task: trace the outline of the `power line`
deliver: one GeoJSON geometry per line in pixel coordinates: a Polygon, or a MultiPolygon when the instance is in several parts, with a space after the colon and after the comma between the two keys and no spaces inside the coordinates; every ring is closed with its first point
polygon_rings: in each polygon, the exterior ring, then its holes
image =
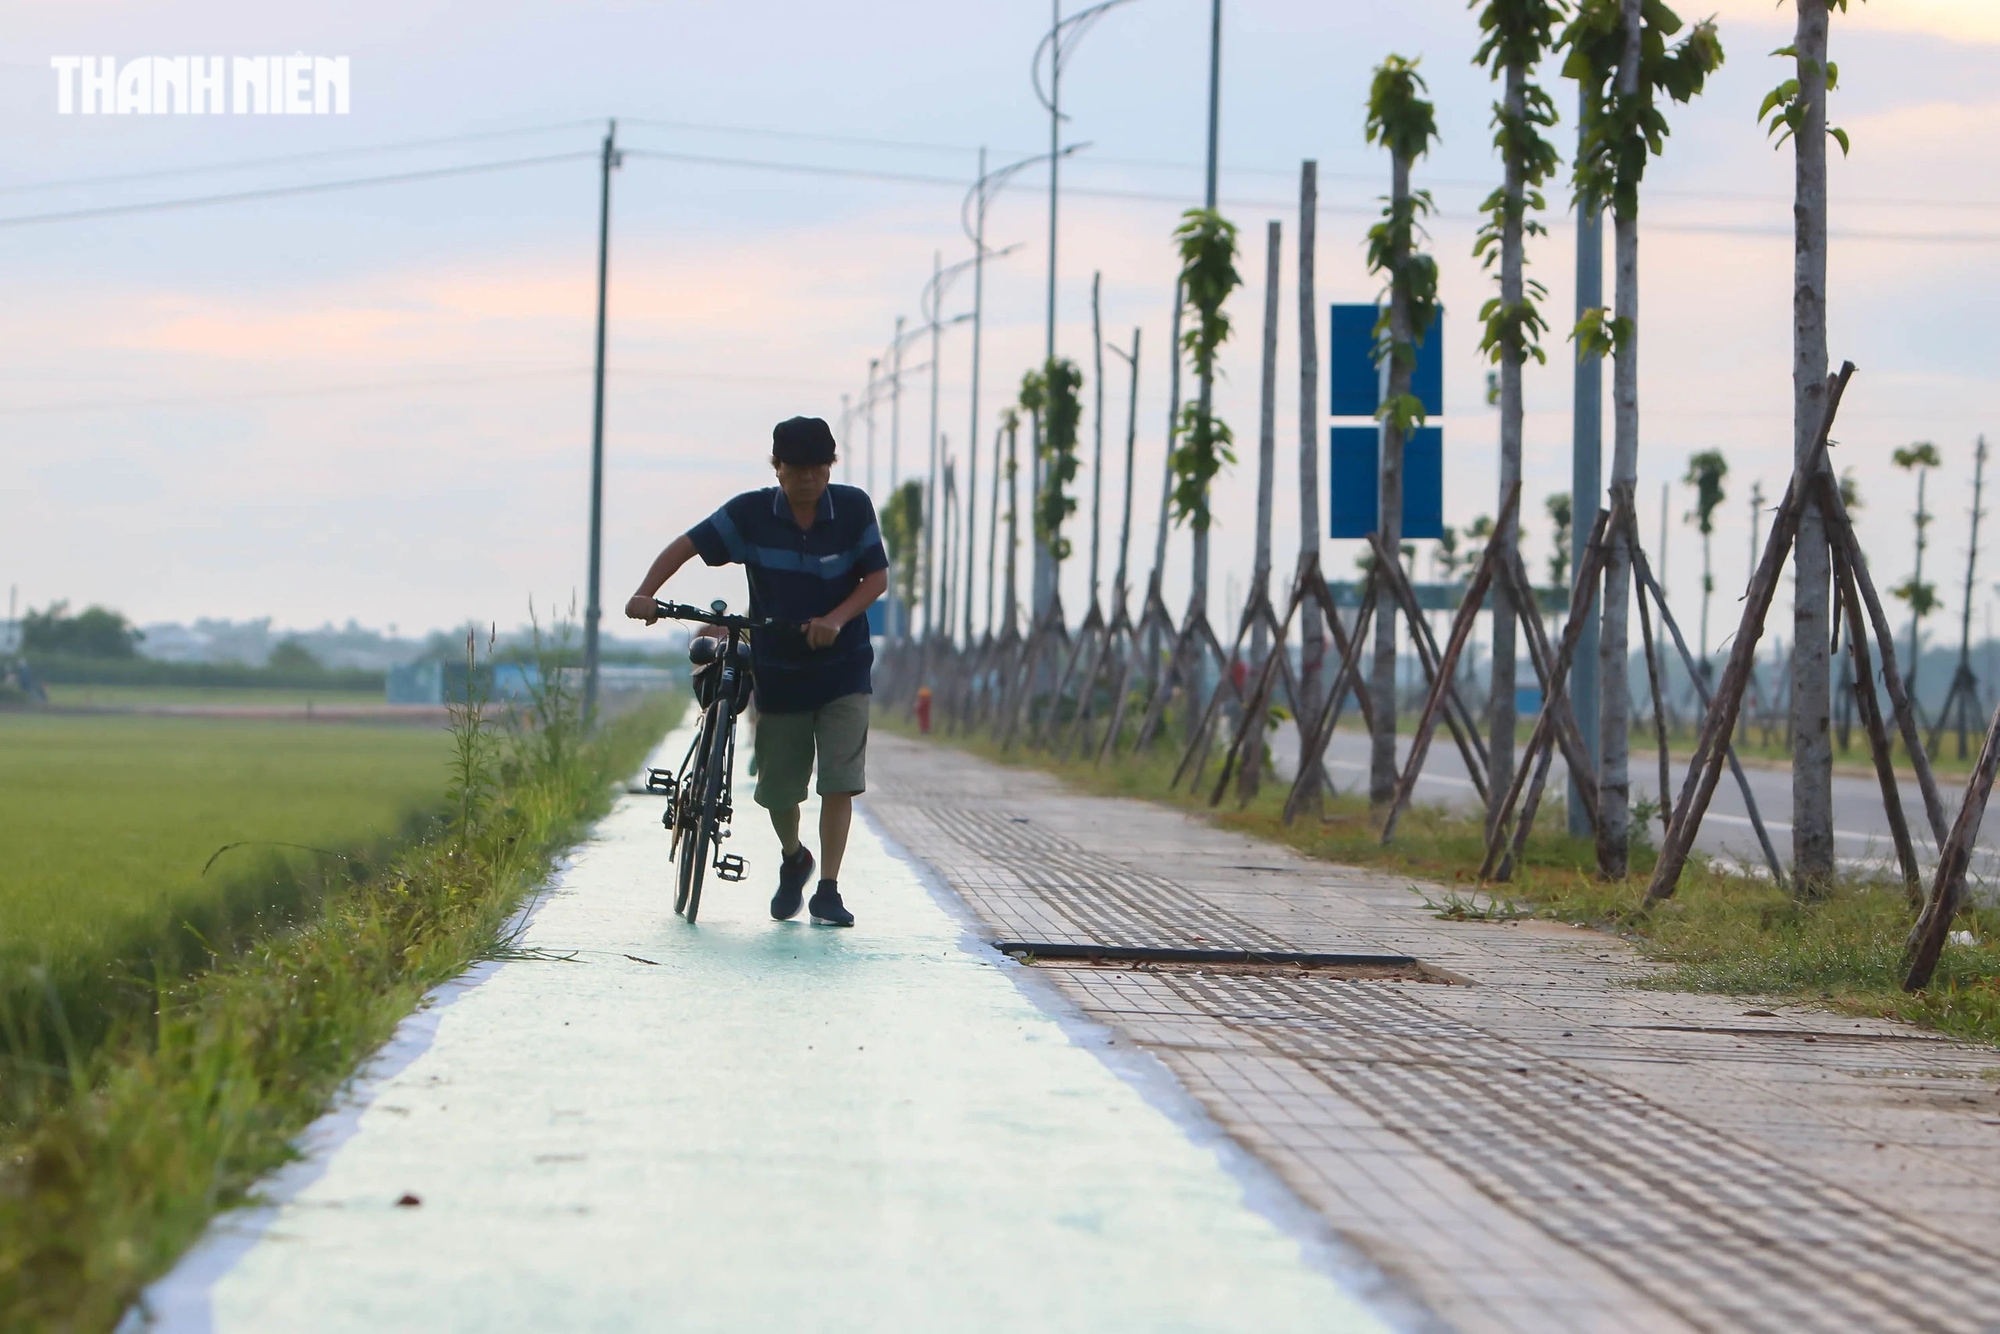
{"type": "MultiPolygon", "coordinates": [[[[0,417],[48,415],[69,412],[111,411],[205,406],[231,403],[318,397],[364,392],[391,392],[572,376],[589,373],[590,365],[558,367],[519,368],[496,372],[408,379],[348,382],[212,394],[177,395],[112,399],[77,399],[0,408],[0,417]]],[[[757,375],[717,371],[613,366],[608,373],[618,379],[643,378],[783,386],[840,387],[846,382],[805,377],[757,375]]]]}
{"type": "MultiPolygon", "coordinates": [[[[557,154],[203,196],[0,217],[0,228],[118,216],[128,214],[328,192],[365,186],[413,182],[597,157],[592,149],[557,154]]],[[[625,149],[627,156],[684,164],[964,189],[970,184],[967,178],[716,155],[689,154],[647,149],[625,149]]],[[[1831,239],[1924,244],[1979,245],[2000,243],[2000,233],[1894,231],[1883,229],[1841,229],[1830,232],[1831,239]]],[[[1653,221],[1647,227],[1654,232],[1789,238],[1792,232],[1784,227],[1721,223],[1677,223],[1653,221]]],[[[1068,189],[1073,196],[1150,203],[1186,204],[1187,194],[1071,185],[1068,189]]],[[[1297,207],[1292,200],[1230,197],[1220,201],[1230,207],[1289,213],[1297,207]]],[[[1365,205],[1321,203],[1319,214],[1373,217],[1375,210],[1365,205]]],[[[1471,221],[1475,215],[1442,212],[1432,215],[1444,221],[1471,221]]]]}
{"type": "Polygon", "coordinates": [[[580,150],[563,153],[324,182],[307,183],[203,196],[92,207],[35,214],[0,216],[0,228],[118,216],[128,214],[321,193],[377,185],[413,182],[585,159],[596,159],[596,150],[580,150]]]}
{"type": "Polygon", "coordinates": [[[367,146],[318,150],[282,155],[119,174],[77,177],[0,186],[1,195],[219,173],[311,161],[411,151],[418,149],[526,136],[601,125],[600,120],[576,120],[516,129],[488,131],[367,146]]]}
{"type": "Polygon", "coordinates": [[[970,178],[891,172],[872,169],[839,167],[805,163],[792,163],[642,149],[623,149],[623,154],[629,157],[677,162],[687,164],[763,170],[777,172],[884,181],[894,183],[942,186],[962,190],[970,185],[970,178]]]}
{"type": "MultiPolygon", "coordinates": [[[[628,149],[629,156],[702,165],[939,186],[966,189],[969,179],[741,158],[628,149]]],[[[2000,233],[1901,232],[1885,230],[1837,229],[1829,233],[1831,239],[1918,243],[2000,244],[2000,233]]],[[[1646,226],[1654,232],[1734,235],[1791,238],[1791,230],[1783,227],[1720,223],[1691,224],[1651,221],[1646,226]]],[[[1066,195],[1135,202],[1187,204],[1191,197],[1183,193],[1066,185],[1066,195]]],[[[1296,212],[1295,200],[1226,197],[1219,202],[1235,209],[1296,212]]],[[[1321,202],[1317,214],[1376,217],[1379,211],[1371,206],[1321,202]]],[[[1447,221],[1474,221],[1477,214],[1438,211],[1431,216],[1447,221]]]]}
{"type": "MultiPolygon", "coordinates": [[[[971,156],[979,151],[974,146],[776,129],[705,122],[635,118],[625,123],[664,129],[893,150],[971,156]]],[[[1652,196],[1765,203],[1789,207],[1792,201],[1782,196],[1756,192],[1690,190],[1655,185],[1646,192],[1652,196]]],[[[1859,196],[1842,198],[1838,202],[1856,205],[1991,208],[2000,205],[2000,200],[1913,198],[1859,196]]],[[[1200,163],[1162,159],[1117,157],[1092,153],[1087,161],[1094,165],[1197,172],[1205,169],[1200,163]]],[[[1289,180],[1296,179],[1297,167],[1222,166],[1222,172],[1232,175],[1258,175],[1289,180]]],[[[1437,187],[1491,190],[1495,183],[1492,179],[1431,177],[1427,183],[1437,187]]],[[[1322,170],[1319,178],[1364,183],[1380,183],[1379,174],[1322,170]]],[[[1031,151],[998,149],[1002,153],[1026,153],[1031,151]]]]}
{"type": "MultiPolygon", "coordinates": [[[[581,119],[534,126],[299,153],[147,171],[0,185],[0,196],[68,188],[118,184],[407,151],[599,126],[601,119],[581,119]]],[[[671,130],[910,152],[972,156],[978,151],[971,146],[667,119],[631,118],[627,124],[671,130]]],[[[1648,188],[1648,196],[1770,204],[1789,207],[1791,201],[1781,196],[1749,191],[1682,190],[1665,185],[1648,188]]],[[[1838,201],[1851,206],[1993,208],[2000,200],[1853,196],[1838,201]]],[[[964,184],[905,173],[765,163],[769,168],[912,183],[964,184]]],[[[1201,164],[1164,159],[1090,155],[1087,164],[1155,170],[1201,171],[1201,164]]],[[[1236,165],[1222,168],[1229,175],[1293,179],[1297,169],[1236,165]]],[[[1488,190],[1494,184],[1490,179],[1427,177],[1427,184],[1435,188],[1488,190]]],[[[1320,179],[1377,184],[1378,174],[1321,170],[1320,179]]],[[[677,160],[748,166],[747,160],[689,154],[677,160]]],[[[1131,193],[1120,198],[1178,200],[1181,196],[1131,193]]],[[[1885,239],[1916,238],[1917,233],[1882,233],[1885,239]]],[[[1234,200],[1236,206],[1268,207],[1260,201],[1234,200]]]]}

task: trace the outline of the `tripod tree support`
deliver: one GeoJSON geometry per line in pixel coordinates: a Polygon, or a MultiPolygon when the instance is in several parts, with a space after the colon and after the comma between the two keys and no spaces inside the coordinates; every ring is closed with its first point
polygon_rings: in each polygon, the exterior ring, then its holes
{"type": "MultiPolygon", "coordinates": [[[[1694,681],[1697,698],[1705,711],[1710,705],[1711,700],[1695,658],[1669,608],[1664,592],[1635,538],[1632,544],[1634,555],[1634,573],[1643,592],[1650,595],[1685,667],[1694,681]]],[[[1727,751],[1727,758],[1747,815],[1775,884],[1781,888],[1787,883],[1782,864],[1762,818],[1753,790],[1731,745],[1727,751]]],[[[1669,788],[1663,768],[1662,803],[1664,807],[1669,788]]],[[[1670,824],[1669,812],[1663,809],[1663,822],[1670,824]]],[[[1642,594],[1641,607],[1646,604],[1642,594]]]]}
{"type": "MultiPolygon", "coordinates": [[[[1219,805],[1230,779],[1242,765],[1244,774],[1251,772],[1252,745],[1261,745],[1261,734],[1274,682],[1285,690],[1285,698],[1301,728],[1312,704],[1291,669],[1289,654],[1285,647],[1291,627],[1302,605],[1312,605],[1306,581],[1307,569],[1303,562],[1283,619],[1277,625],[1271,650],[1266,654],[1250,696],[1241,711],[1237,728],[1209,802],[1211,807],[1219,805]]],[[[1331,779],[1321,770],[1319,775],[1325,790],[1331,790],[1331,779]]],[[[1253,792],[1242,791],[1239,806],[1247,805],[1253,792]]],[[[1320,765],[1300,770],[1309,774],[1320,765]]]]}
{"type": "Polygon", "coordinates": [[[1931,895],[1911,934],[1907,972],[1902,988],[1907,992],[1921,991],[1931,984],[1951,923],[1965,899],[1967,873],[1973,849],[2000,764],[2000,710],[1996,712],[1989,726],[1958,814],[1948,837],[1942,844],[1931,895]]]}
{"type": "Polygon", "coordinates": [[[1440,653],[1414,592],[1395,557],[1377,533],[1368,537],[1374,552],[1376,566],[1385,570],[1384,578],[1410,624],[1412,637],[1420,662],[1434,686],[1444,692],[1445,704],[1443,715],[1459,749],[1465,768],[1484,805],[1488,800],[1487,769],[1488,757],[1473,714],[1458,696],[1454,681],[1439,675],[1440,653]]]}
{"type": "Polygon", "coordinates": [[[1379,571],[1371,567],[1364,581],[1355,622],[1350,634],[1344,627],[1316,563],[1312,571],[1314,596],[1319,598],[1340,659],[1332,685],[1302,743],[1299,770],[1282,815],[1283,822],[1289,826],[1312,800],[1314,790],[1308,776],[1321,762],[1336,726],[1347,694],[1352,693],[1363,718],[1373,717],[1372,703],[1366,682],[1361,677],[1361,656],[1375,605],[1379,571]]]}
{"type": "Polygon", "coordinates": [[[1853,698],[1867,736],[1909,903],[1913,910],[1920,910],[1923,902],[1922,881],[1893,765],[1893,754],[1875,690],[1863,612],[1852,569],[1844,551],[1836,544],[1834,548],[1834,571],[1837,606],[1846,616],[1853,678],[1853,698]]]}
{"type": "Polygon", "coordinates": [[[1988,455],[1985,439],[1981,435],[1976,444],[1974,486],[1971,515],[1971,535],[1967,556],[1963,603],[1961,610],[1961,643],[1959,659],[1949,691],[1928,737],[1929,752],[1936,754],[1943,730],[1948,726],[1955,726],[1957,737],[1957,759],[1967,758],[1968,732],[1975,726],[1979,707],[1979,682],[1970,665],[1970,632],[1981,524],[1986,513],[1982,506],[1984,469],[1988,455]]]}
{"type": "MultiPolygon", "coordinates": [[[[1502,543],[1489,541],[1463,596],[1446,642],[1439,673],[1428,695],[1418,721],[1407,760],[1382,830],[1381,843],[1386,846],[1392,839],[1401,814],[1409,804],[1442,711],[1446,706],[1448,688],[1456,677],[1457,664],[1490,588],[1502,543]]],[[[1494,528],[1496,533],[1510,531],[1519,503],[1520,485],[1518,481],[1510,486],[1494,528]]]]}
{"type": "Polygon", "coordinates": [[[1852,363],[1846,363],[1828,381],[1825,413],[1816,438],[1792,478],[1747,593],[1744,613],[1715,695],[1705,712],[1702,730],[1643,902],[1650,907],[1672,895],[1686,864],[1697,829],[1711,799],[1733,731],[1767,615],[1806,504],[1816,502],[1827,488],[1814,486],[1814,481],[1825,468],[1828,440],[1841,398],[1854,369],[1852,363]]]}
{"type": "MultiPolygon", "coordinates": [[[[1488,823],[1488,848],[1478,874],[1482,880],[1498,873],[1504,857],[1510,863],[1508,872],[1498,874],[1503,880],[1511,870],[1508,833],[1517,807],[1523,809],[1523,828],[1532,828],[1533,806],[1520,807],[1532,777],[1539,775],[1530,799],[1536,805],[1549,767],[1541,755],[1557,743],[1557,713],[1568,709],[1567,687],[1570,668],[1586,623],[1596,603],[1605,555],[1605,537],[1613,514],[1599,510],[1580,559],[1560,648],[1544,682],[1544,705],[1506,793],[1488,823]]],[[[1581,757],[1567,756],[1578,794],[1583,799],[1593,830],[1597,821],[1595,775],[1586,752],[1581,757]]],[[[1525,833],[1516,842],[1525,845],[1525,833]]]]}
{"type": "Polygon", "coordinates": [[[1881,676],[1924,803],[1926,817],[1936,845],[1942,847],[1948,833],[1944,807],[1927,752],[1919,736],[1915,710],[1896,660],[1893,632],[1868,568],[1866,557],[1830,469],[1823,469],[1819,482],[1821,504],[1830,541],[1843,552],[1867,613],[1881,659],[1881,676]]]}

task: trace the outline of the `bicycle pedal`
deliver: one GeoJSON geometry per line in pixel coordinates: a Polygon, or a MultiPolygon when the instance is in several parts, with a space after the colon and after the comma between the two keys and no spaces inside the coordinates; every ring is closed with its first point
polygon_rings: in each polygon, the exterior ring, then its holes
{"type": "Polygon", "coordinates": [[[677,777],[672,770],[649,768],[646,774],[646,791],[665,795],[671,799],[677,794],[677,777]]]}
{"type": "Polygon", "coordinates": [[[671,830],[675,827],[677,819],[677,797],[669,796],[662,815],[661,823],[664,828],[671,830]]]}
{"type": "Polygon", "coordinates": [[[745,861],[740,855],[730,854],[716,858],[715,867],[718,878],[727,881],[736,882],[746,878],[747,868],[745,861]]]}

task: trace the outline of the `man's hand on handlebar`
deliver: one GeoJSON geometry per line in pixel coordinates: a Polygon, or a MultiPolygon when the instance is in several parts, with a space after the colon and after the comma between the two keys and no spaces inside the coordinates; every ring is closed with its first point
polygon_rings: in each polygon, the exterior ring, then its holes
{"type": "Polygon", "coordinates": [[[833,615],[815,617],[803,626],[808,646],[815,650],[828,648],[834,644],[845,623],[843,619],[833,615]]]}
{"type": "Polygon", "coordinates": [[[651,595],[635,593],[628,601],[625,607],[625,613],[628,618],[644,621],[648,625],[655,624],[659,618],[656,599],[651,595]]]}

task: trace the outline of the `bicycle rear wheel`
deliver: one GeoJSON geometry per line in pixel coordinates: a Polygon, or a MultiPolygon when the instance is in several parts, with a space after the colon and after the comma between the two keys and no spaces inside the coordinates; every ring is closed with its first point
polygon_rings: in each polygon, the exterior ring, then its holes
{"type": "Polygon", "coordinates": [[[688,923],[696,922],[705,872],[713,853],[718,824],[717,815],[728,750],[728,730],[734,727],[727,701],[718,699],[708,712],[706,745],[698,768],[702,776],[695,824],[689,832],[691,840],[685,847],[686,860],[682,868],[684,890],[681,914],[688,923]]]}

